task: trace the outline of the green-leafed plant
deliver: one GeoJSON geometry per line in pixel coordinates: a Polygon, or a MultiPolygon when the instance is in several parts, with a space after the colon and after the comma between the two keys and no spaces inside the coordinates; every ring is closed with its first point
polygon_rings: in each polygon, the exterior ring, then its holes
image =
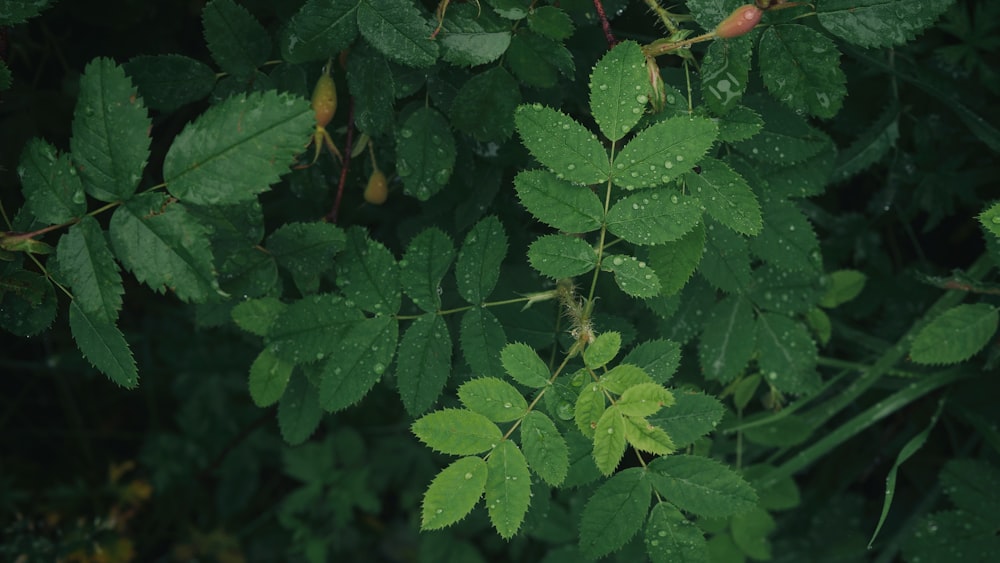
{"type": "MultiPolygon", "coordinates": [[[[959,70],[998,91],[988,59],[1000,49],[972,14],[993,14],[987,2],[872,0],[639,2],[493,0],[432,5],[408,0],[209,1],[199,13],[209,60],[183,53],[101,52],[81,66],[65,143],[34,136],[10,161],[21,189],[2,193],[0,325],[15,336],[45,338],[47,358],[34,369],[68,380],[92,367],[129,392],[114,400],[124,406],[145,399],[155,412],[121,458],[140,460],[145,505],[128,496],[79,543],[58,542],[59,529],[26,524],[22,481],[31,463],[1,469],[0,505],[22,513],[5,527],[13,541],[0,552],[11,557],[85,557],[104,544],[122,560],[171,556],[323,561],[346,555],[400,561],[544,560],[777,561],[991,559],[998,556],[995,488],[1000,443],[988,395],[999,355],[995,263],[1000,257],[1000,203],[987,199],[1000,139],[989,104],[934,74],[959,70]],[[127,527],[116,511],[126,503],[158,525],[127,527]],[[868,500],[846,489],[874,473],[879,493],[868,500]],[[933,249],[943,237],[964,249],[957,258],[933,249]]],[[[49,3],[0,0],[0,27],[22,24],[49,3]]],[[[17,98],[30,88],[18,64],[2,64],[0,86],[17,98]]],[[[87,379],[87,402],[117,390],[87,379]]],[[[46,496],[58,515],[74,511],[46,496]]],[[[79,409],[71,392],[62,409],[79,409]]]]}

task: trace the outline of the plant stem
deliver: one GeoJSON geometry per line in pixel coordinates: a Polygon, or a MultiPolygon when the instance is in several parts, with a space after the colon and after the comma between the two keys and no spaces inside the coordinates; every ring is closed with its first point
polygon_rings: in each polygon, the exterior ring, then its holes
{"type": "Polygon", "coordinates": [[[326,222],[336,224],[340,205],[344,190],[353,148],[354,118],[354,103],[353,96],[349,97],[347,123],[347,134],[343,162],[334,203],[332,208],[325,218],[326,222]]]}
{"type": "Polygon", "coordinates": [[[609,49],[615,46],[617,42],[611,30],[609,21],[607,17],[601,0],[593,0],[604,34],[608,44],[609,49]]]}

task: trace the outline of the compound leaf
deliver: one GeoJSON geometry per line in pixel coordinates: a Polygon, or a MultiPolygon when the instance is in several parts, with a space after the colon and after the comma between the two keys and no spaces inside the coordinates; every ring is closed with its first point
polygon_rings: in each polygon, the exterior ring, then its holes
{"type": "Polygon", "coordinates": [[[713,459],[692,455],[678,454],[657,458],[648,464],[649,479],[656,490],[680,509],[705,517],[716,518],[728,517],[746,512],[756,506],[757,496],[753,488],[737,473],[713,459]]]}
{"type": "Polygon", "coordinates": [[[278,313],[269,332],[269,345],[276,356],[296,364],[313,362],[322,360],[330,354],[352,325],[364,318],[362,312],[350,305],[340,296],[330,293],[312,295],[293,303],[278,313]]]}
{"type": "Polygon", "coordinates": [[[413,423],[412,432],[431,449],[450,455],[474,455],[491,450],[501,443],[503,435],[499,427],[482,414],[463,409],[442,409],[425,415],[413,423]]]}
{"type": "Polygon", "coordinates": [[[527,463],[523,454],[511,440],[504,440],[492,451],[487,462],[488,473],[485,489],[485,499],[490,519],[500,536],[507,540],[513,537],[523,521],[531,500],[531,481],[527,463]]]}
{"type": "Polygon", "coordinates": [[[596,559],[612,552],[621,547],[639,531],[646,517],[650,501],[651,485],[644,468],[633,467],[622,471],[610,478],[597,489],[588,502],[582,513],[579,532],[580,542],[579,546],[583,555],[590,559],[596,559]]]}
{"type": "Polygon", "coordinates": [[[422,509],[421,530],[432,530],[444,528],[464,518],[478,503],[486,487],[489,470],[486,462],[480,457],[473,456],[458,459],[438,474],[431,483],[424,495],[422,509]]]}
{"type": "Polygon", "coordinates": [[[556,110],[537,103],[518,107],[515,114],[515,124],[523,143],[537,160],[555,173],[558,178],[578,184],[596,184],[607,180],[609,176],[608,155],[596,136],[570,117],[556,110]]]}
{"type": "Polygon", "coordinates": [[[962,304],[949,309],[933,320],[918,332],[910,349],[910,358],[917,363],[927,365],[939,365],[959,363],[970,358],[985,347],[996,332],[998,325],[998,310],[985,302],[975,304],[962,304]]]}

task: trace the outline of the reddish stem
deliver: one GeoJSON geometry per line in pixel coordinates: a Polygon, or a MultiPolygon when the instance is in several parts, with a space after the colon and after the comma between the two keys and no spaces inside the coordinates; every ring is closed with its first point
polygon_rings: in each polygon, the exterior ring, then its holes
{"type": "Polygon", "coordinates": [[[609,21],[607,17],[601,0],[593,0],[605,36],[608,43],[609,48],[614,47],[617,43],[617,41],[612,33],[609,21]]]}
{"type": "Polygon", "coordinates": [[[336,224],[340,205],[346,183],[347,175],[353,149],[354,117],[354,106],[353,97],[350,96],[347,120],[347,132],[345,149],[339,181],[334,203],[332,208],[325,218],[325,221],[336,224]]]}

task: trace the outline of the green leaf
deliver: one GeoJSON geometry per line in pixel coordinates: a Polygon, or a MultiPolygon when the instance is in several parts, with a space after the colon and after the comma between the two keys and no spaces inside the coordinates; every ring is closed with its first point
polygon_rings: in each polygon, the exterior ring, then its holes
{"type": "Polygon", "coordinates": [[[648,475],[653,487],[665,498],[681,509],[700,516],[715,518],[727,517],[747,512],[755,507],[757,500],[757,495],[751,486],[737,473],[715,460],[695,455],[678,454],[655,459],[648,464],[648,475]]]}
{"type": "Polygon", "coordinates": [[[684,179],[692,193],[698,198],[709,215],[722,224],[744,235],[753,236],[758,234],[762,228],[761,209],[756,197],[745,179],[723,162],[712,158],[705,158],[700,163],[700,171],[686,174],[684,179]]]}
{"type": "Polygon", "coordinates": [[[758,506],[766,510],[785,510],[799,506],[801,502],[801,494],[798,486],[793,478],[787,477],[779,480],[772,485],[766,486],[760,482],[765,476],[775,469],[773,465],[760,464],[743,468],[743,476],[757,491],[759,498],[758,506]]]}
{"type": "Polygon", "coordinates": [[[624,421],[625,438],[630,446],[637,450],[657,455],[667,455],[674,452],[676,448],[670,436],[661,428],[651,424],[641,417],[635,416],[625,416],[624,421]]]}
{"type": "Polygon", "coordinates": [[[982,212],[978,217],[978,218],[984,229],[999,237],[1000,237],[1000,201],[982,212]]]}
{"type": "Polygon", "coordinates": [[[274,354],[271,348],[264,348],[251,365],[249,373],[249,390],[251,398],[257,407],[267,407],[279,401],[284,393],[295,365],[278,357],[274,354]]]}
{"type": "Polygon", "coordinates": [[[681,354],[679,344],[669,340],[651,340],[640,344],[634,348],[622,359],[621,363],[635,366],[649,375],[652,381],[659,384],[664,384],[673,376],[679,366],[681,354]]]}
{"type": "Polygon", "coordinates": [[[265,63],[271,51],[270,36],[261,24],[244,8],[231,0],[213,0],[203,7],[202,20],[206,42],[213,59],[224,71],[241,77],[251,75],[257,68],[265,63]]]}
{"type": "Polygon", "coordinates": [[[507,236],[502,225],[496,216],[489,216],[479,221],[466,236],[458,256],[455,271],[459,293],[468,303],[480,304],[492,293],[500,273],[500,267],[507,252],[507,236]]]}
{"type": "Polygon", "coordinates": [[[769,383],[782,392],[797,394],[806,393],[818,387],[820,381],[815,369],[818,354],[815,343],[804,325],[786,316],[774,313],[761,313],[757,320],[757,333],[758,365],[769,383]]]}
{"type": "Polygon", "coordinates": [[[500,358],[500,352],[506,342],[506,337],[503,327],[492,312],[482,307],[474,307],[464,314],[461,321],[460,334],[460,344],[467,363],[474,372],[480,375],[496,377],[501,377],[503,373],[503,367],[500,358]]]}
{"type": "Polygon", "coordinates": [[[906,0],[826,0],[816,7],[819,23],[830,32],[847,41],[868,48],[877,48],[903,44],[912,39],[931,24],[952,4],[954,0],[924,0],[917,2],[906,0]]]}
{"type": "Polygon", "coordinates": [[[920,560],[946,561],[954,560],[958,553],[983,554],[984,558],[967,557],[972,561],[986,562],[1000,550],[1000,541],[996,534],[995,518],[986,519],[964,510],[949,510],[936,512],[925,516],[916,522],[902,547],[903,556],[907,561],[920,560]]]}
{"type": "Polygon", "coordinates": [[[518,107],[515,116],[516,127],[524,145],[538,161],[553,171],[558,178],[578,184],[594,184],[606,181],[609,176],[608,156],[604,148],[594,135],[570,117],[558,111],[536,103],[518,107]]]}
{"type": "Polygon", "coordinates": [[[600,385],[605,389],[613,393],[621,394],[627,389],[636,385],[653,382],[650,376],[640,368],[633,365],[621,364],[616,366],[603,375],[600,380],[600,385]]]}
{"type": "Polygon", "coordinates": [[[536,33],[557,40],[563,40],[568,38],[573,34],[574,26],[571,17],[563,10],[554,6],[542,6],[536,8],[528,13],[527,20],[529,28],[536,33]]]}
{"type": "Polygon", "coordinates": [[[322,360],[332,353],[351,326],[364,318],[362,313],[338,295],[327,293],[307,297],[291,304],[278,314],[269,333],[269,345],[276,356],[296,364],[313,362],[322,360]]]}
{"type": "Polygon", "coordinates": [[[701,27],[707,31],[711,31],[738,6],[744,3],[740,0],[688,0],[687,3],[692,15],[701,27]]]}
{"type": "Polygon", "coordinates": [[[424,412],[431,407],[440,395],[447,381],[452,365],[452,341],[448,326],[440,315],[428,313],[417,318],[404,334],[399,347],[396,378],[402,402],[408,413],[415,416],[424,412]]]}
{"type": "Polygon", "coordinates": [[[164,180],[170,193],[179,199],[206,205],[233,204],[252,199],[288,172],[295,155],[301,152],[315,125],[313,111],[307,101],[287,94],[269,91],[245,95],[238,95],[210,108],[196,120],[185,127],[172,143],[163,165],[164,180]]]}
{"type": "Polygon", "coordinates": [[[750,240],[750,246],[755,254],[781,270],[800,271],[818,271],[821,266],[818,238],[808,220],[795,203],[787,200],[766,198],[762,203],[764,212],[764,228],[760,235],[750,240]]]}
{"type": "Polygon", "coordinates": [[[778,25],[767,28],[761,37],[758,49],[760,60],[760,74],[764,84],[773,96],[797,112],[805,112],[818,117],[830,118],[837,114],[847,94],[846,78],[840,67],[840,52],[831,39],[803,25],[778,25]]]}
{"type": "Polygon", "coordinates": [[[79,172],[86,192],[98,200],[112,202],[129,198],[137,188],[149,155],[151,121],[132,83],[122,68],[109,59],[100,58],[92,61],[85,68],[79,84],[79,92],[72,125],[73,135],[71,141],[72,158],[79,172]]]}
{"type": "Polygon", "coordinates": [[[495,422],[509,422],[522,418],[527,411],[527,401],[515,387],[503,380],[492,377],[483,377],[469,380],[460,386],[458,390],[458,397],[462,404],[468,409],[483,415],[495,422]]]}
{"type": "Polygon", "coordinates": [[[655,297],[660,294],[661,288],[659,279],[654,271],[643,262],[632,256],[616,255],[606,255],[602,262],[602,270],[614,272],[615,281],[621,290],[634,297],[645,298],[655,297]]]}
{"type": "Polygon", "coordinates": [[[278,424],[282,437],[288,445],[294,446],[304,443],[317,428],[323,416],[323,412],[319,404],[317,391],[305,376],[300,373],[293,373],[278,406],[278,424]]]}
{"type": "Polygon", "coordinates": [[[259,336],[268,336],[275,321],[289,306],[274,297],[265,297],[260,299],[249,299],[236,304],[231,313],[233,320],[237,326],[250,333],[259,336]]]}
{"type": "Polygon", "coordinates": [[[605,397],[601,385],[597,383],[588,383],[581,389],[573,410],[573,414],[576,425],[583,435],[590,438],[594,437],[595,429],[598,422],[601,418],[605,411],[605,397]]]}
{"type": "Polygon", "coordinates": [[[680,561],[686,563],[709,563],[709,554],[704,536],[701,530],[690,521],[676,508],[668,502],[660,502],[655,505],[650,513],[645,530],[644,541],[647,553],[652,563],[674,563],[680,561]]]}
{"type": "Polygon", "coordinates": [[[347,242],[344,254],[337,262],[337,282],[346,297],[361,309],[382,315],[397,313],[401,305],[401,289],[398,266],[390,251],[381,244],[368,238],[366,231],[360,227],[351,227],[347,233],[347,242]]]}
{"type": "Polygon", "coordinates": [[[403,290],[417,306],[427,312],[435,312],[441,307],[440,284],[455,258],[455,251],[453,243],[449,236],[437,228],[427,228],[411,240],[400,262],[400,274],[403,290]]]}
{"type": "Polygon", "coordinates": [[[557,280],[577,276],[593,270],[597,264],[597,254],[594,248],[584,240],[570,235],[546,235],[539,238],[532,243],[528,251],[528,258],[532,267],[544,275],[557,280]]]}
{"type": "Polygon", "coordinates": [[[773,557],[771,545],[766,537],[778,527],[772,516],[766,511],[760,508],[755,508],[745,514],[735,516],[731,522],[731,533],[734,541],[741,551],[751,558],[758,560],[769,560],[773,557]]]}
{"type": "Polygon", "coordinates": [[[916,363],[927,365],[945,365],[958,363],[967,360],[985,347],[996,332],[1000,318],[996,308],[986,303],[958,305],[942,313],[917,333],[910,350],[910,359],[916,363]]]}
{"type": "Polygon", "coordinates": [[[433,65],[438,57],[439,44],[430,38],[432,30],[413,2],[405,0],[362,0],[358,3],[357,14],[357,22],[361,35],[373,46],[390,59],[407,66],[421,68],[433,65]]]}
{"type": "Polygon", "coordinates": [[[485,64],[494,61],[504,54],[511,42],[511,32],[508,24],[487,13],[481,14],[471,5],[450,5],[445,15],[443,31],[438,37],[441,47],[442,58],[449,63],[460,66],[473,66],[485,64]]]}
{"type": "Polygon", "coordinates": [[[996,520],[996,508],[1000,503],[1000,496],[997,491],[1000,484],[1000,473],[996,466],[982,460],[970,459],[951,459],[945,465],[940,476],[941,485],[951,500],[959,509],[966,511],[986,520],[996,520]]]}
{"type": "Polygon", "coordinates": [[[738,295],[730,295],[718,303],[711,312],[703,330],[698,349],[701,367],[706,379],[726,384],[737,378],[746,368],[755,349],[756,329],[754,318],[753,306],[750,301],[738,295]]]}
{"type": "Polygon", "coordinates": [[[719,140],[725,142],[736,142],[745,140],[751,138],[762,130],[764,123],[759,114],[750,108],[743,106],[736,106],[725,115],[719,118],[718,124],[719,128],[719,140]]]}
{"type": "Polygon", "coordinates": [[[34,272],[18,269],[8,273],[0,269],[0,326],[18,336],[32,336],[48,328],[56,316],[57,308],[57,301],[51,280],[34,272]]]}
{"type": "Polygon", "coordinates": [[[706,232],[703,221],[679,239],[650,247],[648,251],[647,260],[648,264],[656,271],[661,283],[660,295],[668,296],[678,293],[691,278],[701,261],[705,246],[706,232]]]}
{"type": "Polygon", "coordinates": [[[676,402],[671,406],[646,419],[652,424],[664,429],[674,442],[677,448],[684,448],[692,444],[697,440],[713,431],[722,419],[726,411],[721,402],[714,397],[702,393],[686,392],[679,392],[674,395],[676,402]]]}
{"type": "Polygon", "coordinates": [[[289,222],[281,226],[268,236],[266,247],[278,264],[289,272],[301,293],[307,294],[316,292],[319,287],[320,275],[333,269],[334,263],[334,256],[344,248],[346,237],[343,231],[333,224],[322,222],[303,223],[289,222]]]}
{"type": "Polygon", "coordinates": [[[131,271],[139,281],[161,293],[169,289],[184,301],[203,302],[214,296],[219,290],[206,228],[187,212],[182,204],[170,201],[164,193],[148,193],[134,197],[116,209],[110,221],[109,232],[115,255],[127,270],[131,271]]]}
{"type": "Polygon", "coordinates": [[[834,308],[844,303],[851,301],[860,294],[866,283],[867,277],[864,273],[856,270],[844,269],[832,272],[828,274],[829,281],[826,290],[819,303],[820,307],[830,308],[834,308]]]}
{"type": "Polygon", "coordinates": [[[616,405],[612,405],[603,412],[593,431],[594,446],[593,455],[595,464],[602,474],[606,476],[613,474],[624,454],[626,447],[626,425],[625,418],[616,405]]]}
{"type": "Polygon", "coordinates": [[[320,376],[319,395],[320,404],[325,410],[332,412],[344,409],[360,401],[383,375],[395,354],[398,335],[398,322],[394,317],[386,315],[367,319],[354,323],[343,337],[336,342],[320,376]]]}
{"type": "Polygon", "coordinates": [[[556,86],[560,74],[572,80],[575,69],[573,55],[562,43],[529,30],[522,29],[513,37],[504,57],[505,61],[518,80],[527,86],[544,89],[556,86]]]}
{"type": "Polygon", "coordinates": [[[547,386],[550,375],[549,369],[535,351],[528,345],[521,343],[513,343],[505,346],[501,352],[501,359],[504,370],[517,382],[530,388],[542,388],[547,386]]]}
{"type": "Polygon", "coordinates": [[[770,187],[768,195],[775,198],[802,198],[822,194],[830,181],[837,153],[832,143],[827,143],[827,146],[818,153],[798,165],[781,168],[765,168],[767,183],[770,187]]]}
{"type": "Polygon", "coordinates": [[[503,435],[499,427],[483,415],[465,409],[442,409],[425,415],[413,423],[412,428],[414,435],[432,449],[448,455],[474,455],[491,450],[501,443],[503,435]]]}
{"type": "Polygon", "coordinates": [[[634,244],[641,245],[650,245],[679,240],[700,222],[702,215],[698,200],[670,188],[663,188],[641,192],[622,198],[612,206],[607,216],[607,227],[610,232],[634,244]]]}
{"type": "Polygon", "coordinates": [[[566,478],[569,465],[569,450],[565,440],[551,419],[537,410],[532,410],[523,418],[520,429],[522,449],[531,469],[545,482],[553,486],[559,486],[566,478]]]}
{"type": "Polygon", "coordinates": [[[79,223],[71,227],[67,233],[59,239],[56,256],[59,262],[60,271],[73,291],[74,302],[91,316],[98,320],[113,323],[118,317],[118,312],[121,308],[124,290],[118,267],[109,248],[105,233],[94,217],[84,217],[79,223]]]}
{"type": "Polygon", "coordinates": [[[590,106],[593,117],[604,134],[610,141],[617,141],[633,129],[642,117],[649,101],[650,85],[645,56],[638,44],[633,41],[624,41],[616,45],[597,62],[590,77],[590,106]]]}
{"type": "Polygon", "coordinates": [[[453,170],[456,154],[455,144],[447,120],[433,109],[427,107],[418,109],[410,115],[402,125],[397,134],[397,154],[396,169],[403,181],[405,193],[421,201],[425,201],[437,193],[448,183],[453,170]]]}
{"type": "Polygon", "coordinates": [[[0,27],[6,27],[22,23],[38,15],[50,5],[53,0],[5,0],[0,6],[0,27]]]}
{"type": "Polygon", "coordinates": [[[649,417],[664,407],[668,407],[674,404],[674,395],[668,390],[657,383],[649,382],[632,386],[625,390],[615,404],[624,415],[632,417],[649,417]]]}
{"type": "Polygon", "coordinates": [[[532,170],[519,172],[514,181],[519,199],[526,209],[539,220],[552,227],[567,233],[585,233],[600,229],[604,215],[603,205],[597,195],[589,189],[574,185],[568,181],[560,179],[554,174],[545,170],[532,170]]]}
{"type": "Polygon", "coordinates": [[[347,64],[347,83],[350,94],[353,98],[355,123],[360,130],[373,138],[388,133],[395,125],[395,112],[393,107],[396,97],[397,80],[393,67],[386,58],[365,42],[351,49],[347,64]]]}
{"type": "Polygon", "coordinates": [[[790,166],[804,161],[823,152],[830,146],[830,140],[825,134],[811,126],[791,109],[781,104],[771,97],[747,97],[747,105],[761,115],[765,125],[761,132],[747,140],[735,143],[732,146],[740,153],[755,161],[767,163],[777,167],[790,166]]]}
{"type": "Polygon", "coordinates": [[[125,71],[132,77],[146,105],[150,108],[165,112],[171,112],[186,104],[203,98],[210,94],[216,83],[216,73],[207,65],[195,59],[177,54],[135,56],[124,65],[125,71]]]}
{"type": "Polygon", "coordinates": [[[809,312],[821,298],[823,278],[821,273],[816,271],[788,270],[769,264],[764,264],[754,271],[754,286],[748,295],[757,308],[791,316],[809,312]]]}
{"type": "Polygon", "coordinates": [[[870,124],[861,135],[856,138],[847,149],[838,154],[836,160],[836,167],[832,175],[832,181],[841,181],[846,180],[863,171],[883,158],[896,144],[899,138],[899,119],[901,112],[898,104],[892,103],[884,110],[877,120],[870,124]]]}
{"type": "Polygon", "coordinates": [[[135,389],[138,384],[138,375],[135,362],[128,344],[122,333],[111,321],[87,312],[74,301],[69,304],[69,323],[72,336],[83,355],[93,366],[103,373],[113,382],[128,389],[135,389]]]}
{"type": "Polygon", "coordinates": [[[584,362],[587,367],[593,370],[599,369],[614,359],[619,352],[621,347],[621,334],[613,331],[599,334],[587,347],[584,351],[583,356],[584,362]]]}
{"type": "Polygon", "coordinates": [[[514,112],[521,100],[521,94],[517,83],[503,68],[498,66],[475,75],[462,85],[455,96],[449,112],[452,126],[458,131],[471,135],[477,140],[485,142],[507,140],[514,132],[514,112]]]}
{"type": "Polygon", "coordinates": [[[423,500],[421,523],[421,530],[432,530],[444,528],[464,518],[478,503],[486,486],[489,472],[487,464],[482,458],[473,456],[458,459],[438,474],[431,483],[424,495],[423,500]]]}
{"type": "Polygon", "coordinates": [[[357,11],[359,3],[355,0],[308,0],[292,17],[283,31],[279,43],[283,60],[293,64],[314,61],[324,61],[350,45],[358,34],[357,11]]]}
{"type": "Polygon", "coordinates": [[[584,556],[593,560],[613,552],[626,544],[639,530],[645,520],[650,501],[651,487],[645,469],[634,467],[622,471],[610,478],[597,489],[584,508],[579,529],[580,549],[584,556]]]}
{"type": "Polygon", "coordinates": [[[41,221],[51,224],[65,223],[86,213],[86,201],[82,184],[76,169],[67,154],[59,155],[55,147],[40,139],[35,138],[30,140],[21,155],[18,170],[26,206],[31,213],[41,221]]]}
{"type": "Polygon", "coordinates": [[[701,85],[702,95],[710,109],[718,115],[725,115],[735,108],[740,101],[748,84],[753,42],[748,35],[731,39],[712,41],[701,65],[701,85]]]}
{"type": "Polygon", "coordinates": [[[504,440],[492,451],[487,462],[488,473],[485,489],[485,500],[491,521],[501,537],[508,540],[515,535],[525,517],[531,500],[531,481],[527,463],[524,456],[514,443],[509,440],[504,440]]]}
{"type": "Polygon", "coordinates": [[[667,119],[639,132],[621,151],[614,159],[613,180],[616,185],[629,189],[653,187],[668,183],[692,169],[715,141],[718,133],[717,125],[710,119],[701,117],[678,116],[667,119]]]}
{"type": "Polygon", "coordinates": [[[529,7],[526,3],[519,0],[486,0],[487,3],[494,8],[494,11],[503,17],[512,20],[520,20],[525,18],[529,12],[529,7]]]}
{"type": "Polygon", "coordinates": [[[705,253],[699,266],[700,272],[711,285],[727,293],[743,293],[751,286],[751,280],[750,257],[745,238],[727,228],[722,227],[713,221],[709,221],[707,225],[707,236],[705,246],[705,253]]]}

